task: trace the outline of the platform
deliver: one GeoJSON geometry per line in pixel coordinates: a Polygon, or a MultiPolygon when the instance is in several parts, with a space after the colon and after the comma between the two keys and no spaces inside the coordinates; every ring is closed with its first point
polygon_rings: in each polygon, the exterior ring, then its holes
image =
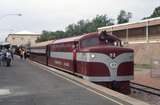
{"type": "Polygon", "coordinates": [[[134,76],[134,80],[131,82],[133,82],[147,86],[155,88],[160,89],[160,77],[153,77],[151,73],[152,73],[151,70],[152,69],[145,69],[139,68],[135,68],[134,76]]]}
{"type": "Polygon", "coordinates": [[[105,89],[105,88],[94,84],[73,76],[67,76],[64,72],[58,73],[56,69],[51,68],[28,61],[19,59],[20,58],[15,57],[14,64],[10,67],[0,67],[0,89],[2,93],[1,95],[0,93],[0,105],[134,105],[148,105],[148,104],[113,91],[109,89],[105,89]]]}

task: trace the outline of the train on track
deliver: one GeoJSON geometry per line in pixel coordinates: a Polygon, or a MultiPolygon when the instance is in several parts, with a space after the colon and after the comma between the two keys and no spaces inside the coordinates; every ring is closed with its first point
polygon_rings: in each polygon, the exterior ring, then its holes
{"type": "Polygon", "coordinates": [[[86,80],[99,84],[104,85],[115,90],[128,94],[130,91],[129,85],[129,81],[133,79],[134,72],[134,52],[133,50],[128,48],[124,48],[121,43],[121,40],[115,36],[109,34],[104,31],[101,32],[95,32],[73,37],[54,40],[54,41],[51,42],[53,43],[36,46],[31,47],[30,50],[30,59],[32,60],[40,63],[69,73],[75,75],[79,76],[86,80]]]}

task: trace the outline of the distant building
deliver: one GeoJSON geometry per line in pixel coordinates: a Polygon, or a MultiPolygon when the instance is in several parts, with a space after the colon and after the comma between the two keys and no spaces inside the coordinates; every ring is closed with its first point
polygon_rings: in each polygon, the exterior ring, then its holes
{"type": "Polygon", "coordinates": [[[139,21],[137,22],[133,22],[121,24],[117,24],[115,25],[102,27],[98,28],[99,33],[100,32],[105,30],[106,31],[108,32],[106,33],[110,33],[117,36],[117,37],[121,38],[123,42],[130,43],[130,44],[139,43],[153,43],[160,42],[160,17],[158,17],[156,18],[148,19],[139,21]]]}
{"type": "Polygon", "coordinates": [[[38,37],[40,37],[41,34],[28,32],[29,31],[20,31],[22,32],[18,32],[13,34],[9,34],[7,38],[6,37],[6,42],[8,42],[12,45],[21,46],[30,46],[35,44],[38,37]]]}

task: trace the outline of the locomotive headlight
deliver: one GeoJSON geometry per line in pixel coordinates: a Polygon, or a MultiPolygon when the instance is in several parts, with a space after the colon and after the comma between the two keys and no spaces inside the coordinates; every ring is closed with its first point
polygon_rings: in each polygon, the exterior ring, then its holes
{"type": "Polygon", "coordinates": [[[91,54],[91,58],[95,58],[95,54],[91,54]]]}
{"type": "Polygon", "coordinates": [[[135,58],[133,57],[135,56],[131,55],[130,54],[129,59],[133,60],[135,58]]]}

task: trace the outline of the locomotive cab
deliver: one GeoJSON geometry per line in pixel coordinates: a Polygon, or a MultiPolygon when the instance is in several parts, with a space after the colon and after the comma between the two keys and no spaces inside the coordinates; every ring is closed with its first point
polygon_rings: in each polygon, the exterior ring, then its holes
{"type": "MultiPolygon", "coordinates": [[[[124,48],[122,45],[121,40],[115,36],[111,35],[109,35],[105,32],[100,32],[102,33],[98,33],[89,37],[82,38],[82,39],[80,42],[80,49],[78,54],[77,55],[77,61],[80,63],[77,65],[79,70],[83,75],[84,73],[83,78],[93,82],[104,83],[110,84],[110,86],[108,87],[114,88],[118,86],[118,88],[125,87],[129,88],[129,81],[133,79],[133,64],[134,66],[133,59],[133,50],[128,48],[124,48]],[[124,85],[126,86],[122,86],[122,84],[124,85]]],[[[123,89],[121,90],[125,90],[127,89],[123,89]]]]}
{"type": "Polygon", "coordinates": [[[106,46],[113,46],[117,47],[115,46],[119,47],[123,47],[122,44],[121,40],[115,36],[114,35],[110,35],[105,32],[101,32],[100,34],[89,36],[91,37],[87,37],[81,38],[83,39],[79,42],[81,43],[80,46],[82,48],[86,48],[98,46],[103,46],[101,45],[106,46]]]}
{"type": "Polygon", "coordinates": [[[102,31],[99,36],[99,39],[102,43],[103,41],[106,45],[117,46],[122,47],[122,44],[120,39],[112,35],[112,36],[107,34],[106,31],[102,31]]]}

